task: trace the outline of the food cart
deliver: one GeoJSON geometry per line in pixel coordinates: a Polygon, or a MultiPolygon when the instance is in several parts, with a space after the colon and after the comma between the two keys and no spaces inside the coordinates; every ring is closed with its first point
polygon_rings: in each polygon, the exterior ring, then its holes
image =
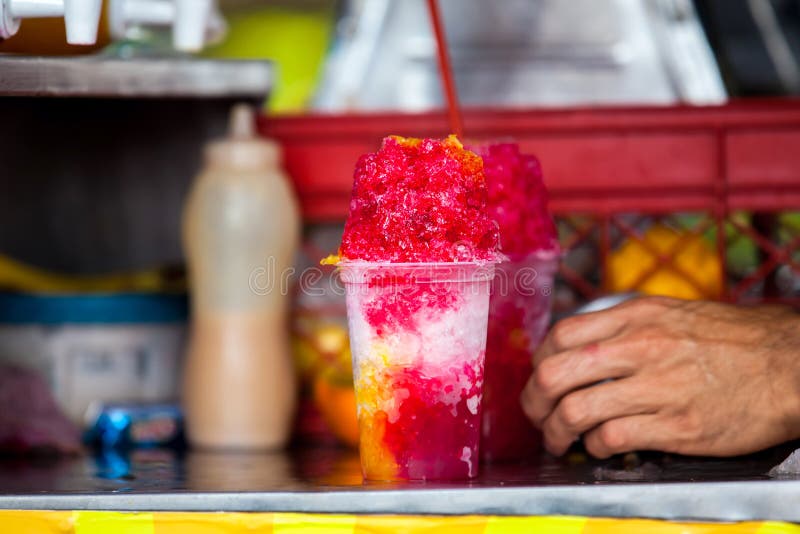
{"type": "MultiPolygon", "coordinates": [[[[4,532],[146,533],[173,532],[413,532],[434,531],[475,532],[800,532],[800,480],[770,478],[769,471],[797,447],[792,443],[749,456],[725,459],[643,453],[600,461],[577,450],[560,459],[538,452],[522,465],[484,465],[478,479],[465,483],[364,483],[356,451],[309,444],[283,452],[257,454],[143,450],[97,457],[0,459],[0,524],[4,532]]],[[[797,305],[796,276],[787,278],[786,271],[799,271],[800,231],[796,218],[784,216],[800,208],[800,103],[777,99],[701,107],[680,106],[494,110],[466,110],[463,115],[463,129],[474,140],[510,135],[545,162],[552,210],[559,222],[564,256],[555,305],[566,308],[606,293],[610,286],[610,256],[624,240],[636,241],[655,263],[638,274],[640,281],[664,269],[703,295],[708,289],[675,260],[695,236],[711,236],[723,274],[721,299],[732,302],[772,301],[797,305]],[[644,235],[651,224],[671,220],[686,231],[666,252],[650,244],[644,235]],[[731,250],[746,241],[752,249],[746,267],[731,261],[731,250]]],[[[445,113],[416,114],[306,115],[259,118],[259,132],[282,142],[287,170],[294,180],[310,237],[316,228],[341,225],[347,212],[353,162],[374,147],[388,127],[400,135],[443,136],[452,128],[445,113]]],[[[75,97],[77,91],[95,91],[112,110],[127,67],[107,79],[90,64],[76,64],[88,74],[78,87],[72,76],[60,75],[64,62],[0,60],[0,87],[5,94],[75,97]],[[13,70],[36,75],[10,79],[13,70]]],[[[271,74],[257,65],[240,66],[251,75],[219,84],[224,74],[209,65],[176,65],[170,82],[157,96],[198,98],[198,86],[209,92],[202,98],[249,98],[269,88],[271,74]]],[[[311,256],[319,253],[309,237],[306,249],[311,256]]],[[[154,91],[153,85],[139,85],[139,90],[154,91]]]]}

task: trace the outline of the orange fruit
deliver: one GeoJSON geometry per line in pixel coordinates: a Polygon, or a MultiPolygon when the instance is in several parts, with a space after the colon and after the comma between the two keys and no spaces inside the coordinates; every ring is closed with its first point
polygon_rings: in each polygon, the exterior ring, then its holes
{"type": "Polygon", "coordinates": [[[609,255],[607,288],[614,292],[637,291],[646,294],[688,299],[719,298],[722,293],[723,269],[713,245],[700,235],[688,235],[661,224],[654,224],[644,235],[644,240],[649,246],[660,254],[669,254],[680,240],[684,240],[681,249],[673,258],[673,264],[677,266],[684,272],[691,275],[695,283],[691,283],[680,273],[666,265],[660,266],[646,278],[637,284],[640,274],[651,270],[656,264],[658,260],[642,243],[634,239],[629,239],[619,248],[609,255]]]}
{"type": "Polygon", "coordinates": [[[297,332],[292,337],[292,346],[296,368],[303,379],[311,382],[317,375],[322,374],[337,383],[352,382],[351,357],[348,334],[346,327],[338,323],[318,318],[301,318],[296,321],[297,332]]]}
{"type": "Polygon", "coordinates": [[[352,385],[344,385],[331,382],[323,376],[317,376],[314,381],[313,388],[313,394],[314,402],[333,434],[345,444],[352,447],[357,447],[359,442],[359,435],[355,393],[352,385]]]}

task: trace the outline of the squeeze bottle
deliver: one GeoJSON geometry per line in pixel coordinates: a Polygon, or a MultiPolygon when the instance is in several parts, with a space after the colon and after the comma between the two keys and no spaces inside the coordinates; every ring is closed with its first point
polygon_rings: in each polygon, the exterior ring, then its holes
{"type": "Polygon", "coordinates": [[[255,136],[253,109],[240,104],[232,110],[229,137],[210,143],[205,150],[205,165],[190,191],[183,213],[183,242],[188,264],[192,312],[192,318],[184,378],[183,397],[189,443],[201,448],[270,449],[284,447],[289,438],[297,394],[288,336],[289,297],[286,284],[299,238],[299,218],[296,200],[287,178],[280,168],[280,152],[277,143],[255,136]]]}

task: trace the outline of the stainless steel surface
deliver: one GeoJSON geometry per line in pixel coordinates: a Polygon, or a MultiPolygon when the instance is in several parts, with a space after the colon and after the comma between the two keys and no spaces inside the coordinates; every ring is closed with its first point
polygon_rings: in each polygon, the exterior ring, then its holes
{"type": "Polygon", "coordinates": [[[769,480],[766,473],[792,451],[789,446],[751,456],[732,459],[694,459],[650,453],[640,455],[639,467],[626,466],[622,459],[595,462],[576,452],[563,461],[544,455],[525,465],[488,466],[476,482],[443,484],[424,483],[394,484],[362,483],[357,453],[333,450],[310,450],[288,454],[237,454],[191,453],[180,459],[159,451],[139,451],[131,458],[109,456],[102,459],[81,458],[51,462],[7,459],[0,461],[0,508],[6,509],[280,511],[331,513],[386,513],[568,515],[723,521],[754,520],[800,521],[800,480],[769,480]],[[606,479],[618,472],[635,473],[638,468],[641,482],[614,482],[606,479]]]}
{"type": "Polygon", "coordinates": [[[112,97],[219,97],[266,98],[274,81],[273,67],[269,61],[243,60],[210,60],[187,58],[115,58],[103,55],[75,57],[35,57],[0,55],[0,96],[112,97]]]}

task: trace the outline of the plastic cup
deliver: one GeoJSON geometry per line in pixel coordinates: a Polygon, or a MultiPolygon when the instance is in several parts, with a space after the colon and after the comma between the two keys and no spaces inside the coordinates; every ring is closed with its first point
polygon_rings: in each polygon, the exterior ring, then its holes
{"type": "Polygon", "coordinates": [[[532,457],[540,448],[541,435],[523,413],[520,403],[520,395],[532,371],[532,355],[546,333],[551,318],[551,298],[554,276],[558,268],[559,255],[555,252],[533,254],[525,258],[498,264],[491,295],[486,354],[481,450],[482,460],[489,462],[520,460],[532,457]]]}
{"type": "Polygon", "coordinates": [[[490,289],[494,271],[494,264],[458,263],[346,263],[339,266],[345,287],[360,435],[360,456],[364,478],[370,480],[457,480],[473,478],[478,475],[482,392],[490,289]]]}

